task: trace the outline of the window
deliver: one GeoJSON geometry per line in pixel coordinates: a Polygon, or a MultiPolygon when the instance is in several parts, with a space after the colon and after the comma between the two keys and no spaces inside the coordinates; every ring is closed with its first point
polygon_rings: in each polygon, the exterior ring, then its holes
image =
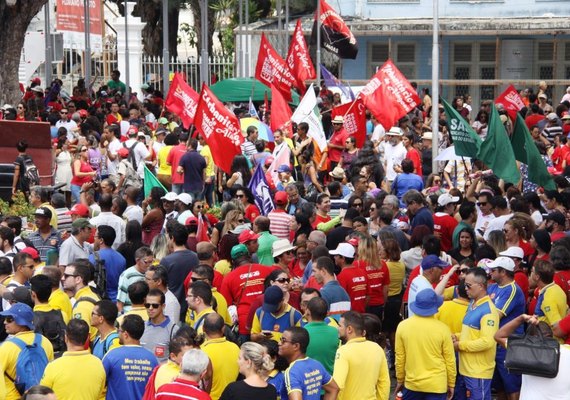
{"type": "MultiPolygon", "coordinates": [[[[452,44],[452,64],[451,68],[452,74],[452,79],[460,80],[481,79],[487,79],[491,80],[496,78],[496,45],[494,42],[490,43],[467,43],[461,42],[452,44]]],[[[495,88],[491,85],[480,85],[478,96],[482,99],[491,99],[495,97],[495,88]]],[[[476,98],[478,93],[469,93],[474,89],[467,85],[456,85],[454,91],[455,96],[470,94],[476,98]]]]}
{"type": "Polygon", "coordinates": [[[397,67],[405,76],[409,80],[416,78],[416,45],[413,43],[400,43],[393,45],[391,50],[389,43],[374,43],[369,46],[370,62],[370,67],[369,75],[373,75],[390,57],[397,67]]]}

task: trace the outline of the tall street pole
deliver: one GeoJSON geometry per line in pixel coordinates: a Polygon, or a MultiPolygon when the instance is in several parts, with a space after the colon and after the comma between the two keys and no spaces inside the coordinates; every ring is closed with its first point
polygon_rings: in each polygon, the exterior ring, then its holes
{"type": "Polygon", "coordinates": [[[208,0],[200,0],[201,8],[201,41],[202,45],[201,54],[201,74],[201,81],[204,83],[209,84],[208,57],[208,0]]]}
{"type": "Polygon", "coordinates": [[[169,57],[170,59],[169,50],[169,40],[168,29],[169,25],[168,20],[168,10],[169,6],[168,4],[168,0],[163,0],[162,3],[163,35],[163,93],[165,97],[168,92],[169,88],[169,57]]]}
{"type": "Polygon", "coordinates": [[[90,15],[89,0],[84,0],[84,14],[85,48],[85,61],[85,75],[84,77],[86,86],[89,91],[90,96],[91,80],[91,58],[90,35],[90,15]]]}
{"type": "Polygon", "coordinates": [[[245,55],[244,60],[245,64],[245,72],[244,77],[249,77],[250,75],[249,69],[250,61],[250,53],[249,49],[250,47],[249,24],[249,0],[245,0],[245,37],[244,35],[245,41],[245,55]]]}
{"type": "Polygon", "coordinates": [[[316,84],[320,89],[321,71],[321,24],[320,20],[321,14],[321,9],[320,0],[317,0],[317,42],[316,61],[317,65],[316,72],[316,84]]]}
{"type": "Polygon", "coordinates": [[[46,89],[51,84],[52,78],[52,54],[53,54],[51,37],[50,24],[50,8],[51,4],[49,0],[45,5],[44,12],[45,24],[44,28],[45,42],[45,83],[46,89]]]}
{"type": "Polygon", "coordinates": [[[125,36],[125,69],[126,67],[125,76],[126,92],[124,95],[128,102],[130,95],[130,75],[129,52],[129,45],[128,22],[128,18],[129,10],[127,5],[129,1],[125,0],[124,4],[125,36]]]}
{"type": "Polygon", "coordinates": [[[439,138],[439,24],[438,20],[439,16],[438,0],[433,0],[433,32],[432,55],[432,138],[432,171],[436,173],[438,166],[438,162],[435,160],[438,154],[439,138]]]}

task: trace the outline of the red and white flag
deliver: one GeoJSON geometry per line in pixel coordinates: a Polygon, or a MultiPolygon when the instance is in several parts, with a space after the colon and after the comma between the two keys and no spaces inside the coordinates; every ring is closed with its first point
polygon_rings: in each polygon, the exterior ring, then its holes
{"type": "Polygon", "coordinates": [[[366,108],[361,98],[359,96],[355,101],[338,106],[333,108],[331,115],[333,119],[337,116],[342,116],[344,119],[343,127],[350,135],[355,137],[356,141],[356,145],[359,149],[363,146],[366,138],[366,108]]]}
{"type": "Polygon", "coordinates": [[[421,102],[415,90],[410,84],[403,74],[398,70],[391,60],[388,60],[377,72],[361,91],[360,95],[365,105],[371,112],[383,127],[387,130],[394,126],[398,119],[399,119],[414,109],[421,102]]]}
{"type": "Polygon", "coordinates": [[[175,73],[167,96],[165,101],[165,105],[168,110],[180,116],[184,127],[187,129],[192,125],[195,116],[199,98],[199,94],[191,87],[186,82],[180,73],[175,73]]]}
{"type": "Polygon", "coordinates": [[[243,139],[239,122],[236,116],[222,104],[204,82],[202,88],[194,122],[195,127],[204,137],[210,148],[214,162],[218,166],[225,172],[229,174],[231,171],[231,164],[235,156],[242,154],[241,147],[243,139]]]}
{"type": "Polygon", "coordinates": [[[283,58],[278,54],[267,39],[263,33],[262,35],[258,58],[256,66],[255,77],[257,79],[269,87],[273,83],[277,89],[281,92],[287,101],[292,101],[291,88],[296,83],[296,79],[292,74],[283,58]]]}
{"type": "Polygon", "coordinates": [[[271,89],[272,100],[271,102],[270,125],[272,131],[276,131],[277,129],[281,129],[287,137],[291,137],[292,135],[290,127],[291,127],[291,121],[292,113],[290,108],[282,93],[272,84],[271,89]]]}
{"type": "Polygon", "coordinates": [[[310,57],[307,44],[304,37],[300,19],[298,19],[292,38],[286,60],[288,68],[296,79],[295,88],[296,86],[303,95],[306,91],[305,81],[316,78],[316,72],[310,57]]]}
{"type": "Polygon", "coordinates": [[[495,104],[502,104],[512,120],[515,121],[517,112],[521,110],[525,105],[523,100],[514,86],[510,85],[504,92],[499,95],[495,101],[495,104]]]}

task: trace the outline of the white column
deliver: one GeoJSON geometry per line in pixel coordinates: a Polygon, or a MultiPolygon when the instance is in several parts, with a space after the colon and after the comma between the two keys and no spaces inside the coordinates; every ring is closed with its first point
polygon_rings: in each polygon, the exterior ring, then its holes
{"type": "MultiPolygon", "coordinates": [[[[136,2],[126,2],[128,17],[127,30],[128,28],[129,72],[130,84],[132,91],[139,94],[139,99],[142,100],[140,87],[144,82],[145,77],[142,74],[142,56],[143,52],[142,37],[142,30],[145,25],[139,17],[135,17],[131,15],[136,2]]],[[[114,18],[113,25],[117,33],[118,68],[121,73],[121,79],[124,83],[126,72],[126,50],[125,17],[114,18]]]]}

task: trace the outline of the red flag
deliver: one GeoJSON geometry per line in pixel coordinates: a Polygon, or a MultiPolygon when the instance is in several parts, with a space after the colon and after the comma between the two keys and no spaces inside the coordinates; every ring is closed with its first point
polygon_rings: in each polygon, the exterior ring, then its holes
{"type": "Polygon", "coordinates": [[[525,105],[521,97],[516,89],[513,85],[510,85],[504,92],[499,95],[495,101],[496,104],[502,104],[512,120],[515,121],[517,112],[521,110],[525,105]]]}
{"type": "MultiPolygon", "coordinates": [[[[325,0],[320,0],[321,13],[319,17],[320,22],[321,40],[321,46],[326,50],[334,54],[343,59],[356,59],[358,51],[358,47],[356,39],[342,18],[331,6],[327,4],[325,0]]],[[[316,44],[317,28],[317,16],[315,12],[315,19],[311,39],[311,44],[316,44]]]]}
{"type": "Polygon", "coordinates": [[[270,122],[270,126],[273,131],[280,129],[284,131],[287,136],[291,137],[291,129],[290,129],[292,113],[290,108],[282,93],[272,84],[271,87],[272,100],[271,105],[270,122]]]}
{"type": "Polygon", "coordinates": [[[292,74],[296,79],[295,87],[299,89],[302,95],[306,92],[305,80],[316,79],[316,73],[310,57],[307,45],[303,33],[301,25],[301,19],[298,19],[292,38],[289,49],[286,61],[288,67],[292,74]]]}
{"type": "Polygon", "coordinates": [[[180,116],[181,119],[185,128],[188,129],[193,122],[196,112],[196,108],[198,104],[199,96],[197,92],[187,84],[180,73],[175,73],[167,96],[165,101],[165,105],[168,110],[180,116]]]}
{"type": "Polygon", "coordinates": [[[362,90],[360,94],[365,105],[387,131],[395,124],[397,120],[411,111],[421,102],[415,90],[410,84],[404,76],[389,59],[377,72],[362,90]]]}
{"type": "Polygon", "coordinates": [[[266,38],[264,34],[262,34],[261,42],[258,57],[255,74],[255,78],[257,79],[269,87],[273,83],[277,89],[281,92],[287,101],[291,101],[292,99],[290,91],[296,80],[289,70],[288,66],[283,59],[274,49],[266,38]]]}
{"type": "Polygon", "coordinates": [[[243,139],[239,122],[236,116],[229,110],[218,100],[205,83],[203,83],[194,121],[196,128],[204,137],[210,148],[214,162],[218,166],[224,171],[229,174],[231,171],[231,164],[235,156],[242,154],[241,147],[243,139]]]}
{"type": "Polygon", "coordinates": [[[200,242],[205,241],[209,243],[210,239],[208,235],[208,229],[203,217],[202,213],[198,213],[198,227],[196,236],[197,238],[197,242],[200,242]]]}
{"type": "Polygon", "coordinates": [[[355,137],[356,141],[356,145],[359,149],[363,146],[366,138],[366,118],[365,107],[361,98],[357,98],[354,102],[347,103],[333,108],[331,116],[333,119],[338,115],[344,117],[344,128],[350,135],[355,137]]]}

